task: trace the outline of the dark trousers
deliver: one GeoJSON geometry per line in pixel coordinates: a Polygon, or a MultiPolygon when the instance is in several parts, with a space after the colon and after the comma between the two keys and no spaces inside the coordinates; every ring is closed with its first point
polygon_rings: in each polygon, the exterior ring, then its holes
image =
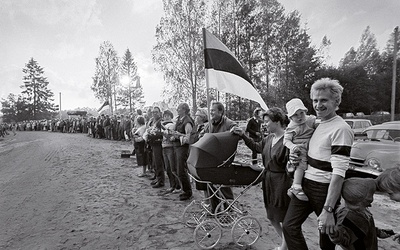
{"type": "Polygon", "coordinates": [[[257,151],[252,151],[252,164],[257,164],[258,163],[257,158],[258,154],[257,151]]]}
{"type": "Polygon", "coordinates": [[[229,187],[222,187],[220,190],[221,194],[217,193],[217,196],[214,195],[215,196],[211,197],[215,192],[216,188],[210,184],[211,185],[207,185],[207,197],[210,197],[211,211],[212,212],[214,213],[216,208],[221,201],[222,200],[217,197],[221,197],[223,201],[224,200],[228,199],[233,200],[234,198],[233,192],[231,188],[229,187]]]}
{"type": "Polygon", "coordinates": [[[152,158],[155,168],[155,175],[157,180],[160,184],[164,184],[165,180],[164,166],[162,148],[161,143],[159,144],[153,144],[151,145],[152,149],[152,158]]]}
{"type": "MultiPolygon", "coordinates": [[[[257,156],[258,158],[258,154],[256,150],[255,152],[253,149],[252,154],[252,159],[251,157],[252,161],[252,164],[256,164],[258,163],[257,156]]],[[[259,137],[255,138],[252,137],[252,139],[256,142],[262,141],[261,140],[259,137]]]]}
{"type": "Polygon", "coordinates": [[[110,128],[110,126],[105,126],[104,129],[104,137],[107,139],[111,139],[110,128]]]}
{"type": "Polygon", "coordinates": [[[119,128],[118,133],[118,140],[124,140],[125,139],[124,135],[124,131],[123,128],[119,128]]]}
{"type": "MultiPolygon", "coordinates": [[[[287,213],[283,222],[283,231],[287,245],[289,250],[308,250],[308,249],[302,230],[301,226],[312,212],[315,212],[318,217],[322,211],[328,191],[329,184],[325,183],[321,183],[303,178],[303,190],[309,199],[309,201],[304,201],[298,200],[295,196],[291,199],[287,213]]],[[[320,234],[320,241],[319,239],[320,248],[324,250],[335,250],[335,245],[330,240],[328,234],[320,234]]]]}
{"type": "Polygon", "coordinates": [[[174,146],[174,150],[175,154],[178,177],[181,183],[183,192],[192,195],[192,190],[188,174],[188,170],[187,163],[189,147],[187,146],[174,146]]]}
{"type": "Polygon", "coordinates": [[[95,126],[91,126],[92,137],[95,138],[96,138],[96,130],[95,126]]]}
{"type": "Polygon", "coordinates": [[[116,127],[113,127],[112,130],[112,139],[114,140],[118,140],[118,131],[116,127]]]}
{"type": "Polygon", "coordinates": [[[168,176],[170,183],[170,187],[176,189],[180,189],[180,185],[179,180],[176,169],[176,163],[174,150],[173,146],[169,146],[171,147],[165,147],[163,148],[163,152],[164,166],[168,176]]]}

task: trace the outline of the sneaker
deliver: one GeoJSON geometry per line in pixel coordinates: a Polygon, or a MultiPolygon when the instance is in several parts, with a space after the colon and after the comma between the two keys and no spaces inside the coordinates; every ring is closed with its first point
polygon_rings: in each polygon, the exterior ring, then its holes
{"type": "Polygon", "coordinates": [[[158,182],[153,185],[152,186],[153,188],[157,188],[164,187],[164,183],[158,182]]]}
{"type": "Polygon", "coordinates": [[[293,193],[292,194],[293,187],[289,188],[287,191],[287,195],[292,199],[295,197],[293,193]]]}
{"type": "Polygon", "coordinates": [[[154,185],[159,182],[158,181],[158,180],[154,179],[156,180],[154,180],[149,184],[154,185]]]}
{"type": "Polygon", "coordinates": [[[162,195],[166,195],[172,193],[174,193],[172,192],[176,189],[172,188],[170,188],[162,192],[162,195]]]}
{"type": "Polygon", "coordinates": [[[177,193],[181,193],[183,191],[180,189],[175,189],[171,192],[175,194],[177,193]]]}
{"type": "Polygon", "coordinates": [[[310,200],[308,198],[302,189],[303,188],[295,188],[291,187],[288,191],[288,195],[289,193],[289,191],[292,195],[296,196],[296,198],[302,201],[306,201],[310,200]]]}
{"type": "Polygon", "coordinates": [[[262,171],[263,169],[264,168],[260,165],[256,164],[253,164],[249,166],[251,167],[251,168],[256,171],[262,171]]]}

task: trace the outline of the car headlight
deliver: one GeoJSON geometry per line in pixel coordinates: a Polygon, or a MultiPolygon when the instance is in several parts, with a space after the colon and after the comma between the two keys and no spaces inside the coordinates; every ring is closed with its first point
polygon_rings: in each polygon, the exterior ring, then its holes
{"type": "Polygon", "coordinates": [[[367,164],[366,164],[367,166],[372,168],[378,171],[382,171],[381,165],[379,160],[375,158],[371,158],[367,160],[367,164]]]}

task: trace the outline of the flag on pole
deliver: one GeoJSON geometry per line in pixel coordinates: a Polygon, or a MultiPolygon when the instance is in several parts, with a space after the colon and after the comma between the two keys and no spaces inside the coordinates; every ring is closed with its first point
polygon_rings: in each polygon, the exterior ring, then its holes
{"type": "Polygon", "coordinates": [[[109,105],[109,101],[107,99],[103,104],[98,110],[97,112],[100,112],[105,106],[109,105]]]}
{"type": "Polygon", "coordinates": [[[264,110],[268,110],[268,107],[254,86],[244,69],[239,62],[228,48],[212,34],[203,28],[204,48],[205,67],[206,75],[207,87],[216,89],[219,91],[233,94],[258,102],[264,110]]]}

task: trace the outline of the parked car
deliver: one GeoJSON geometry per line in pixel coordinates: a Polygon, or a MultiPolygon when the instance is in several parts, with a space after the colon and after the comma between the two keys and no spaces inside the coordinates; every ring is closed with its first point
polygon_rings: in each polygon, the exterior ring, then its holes
{"type": "Polygon", "coordinates": [[[391,114],[387,111],[374,111],[376,112],[372,112],[371,115],[389,115],[391,114]]]}
{"type": "Polygon", "coordinates": [[[342,116],[344,118],[353,118],[354,116],[354,114],[350,112],[346,113],[343,113],[342,116]]]}
{"type": "Polygon", "coordinates": [[[363,140],[355,141],[352,146],[350,157],[350,167],[348,171],[348,176],[376,177],[383,171],[389,168],[393,168],[400,164],[400,122],[392,122],[368,127],[364,132],[366,134],[367,138],[363,140]]]}
{"type": "Polygon", "coordinates": [[[366,115],[362,112],[356,112],[356,116],[359,117],[363,117],[366,115]]]}
{"type": "Polygon", "coordinates": [[[372,126],[372,124],[370,120],[366,119],[344,119],[349,125],[352,129],[354,133],[355,137],[362,136],[365,129],[371,126],[372,126]]]}
{"type": "Polygon", "coordinates": [[[390,121],[382,123],[383,124],[398,124],[396,125],[400,126],[400,121],[390,121]]]}

